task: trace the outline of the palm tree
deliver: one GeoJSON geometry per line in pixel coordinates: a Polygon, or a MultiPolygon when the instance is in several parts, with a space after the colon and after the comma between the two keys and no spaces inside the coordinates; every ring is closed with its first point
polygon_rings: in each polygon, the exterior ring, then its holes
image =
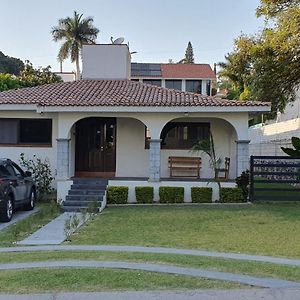
{"type": "Polygon", "coordinates": [[[59,61],[62,61],[70,57],[72,63],[76,63],[76,79],[80,79],[80,73],[79,58],[81,53],[82,45],[85,44],[94,44],[96,39],[99,32],[97,28],[93,26],[93,20],[94,21],[92,17],[82,18],[83,14],[78,14],[75,10],[73,18],[70,17],[59,19],[58,26],[52,27],[51,33],[55,42],[60,41],[64,41],[59,50],[58,57],[59,61]]]}

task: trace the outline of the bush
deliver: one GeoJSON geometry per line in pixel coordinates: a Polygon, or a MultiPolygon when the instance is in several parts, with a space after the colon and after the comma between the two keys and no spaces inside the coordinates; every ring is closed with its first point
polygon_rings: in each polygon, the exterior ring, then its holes
{"type": "Polygon", "coordinates": [[[166,187],[161,187],[159,188],[159,192],[160,202],[163,203],[183,203],[184,201],[184,187],[176,187],[164,186],[166,187]]]}
{"type": "Polygon", "coordinates": [[[225,203],[236,203],[243,202],[244,196],[243,198],[243,193],[242,189],[238,188],[228,188],[222,187],[221,190],[221,197],[220,202],[225,203]]]}
{"type": "Polygon", "coordinates": [[[236,182],[239,189],[240,187],[243,192],[243,197],[245,202],[247,202],[249,192],[250,176],[249,170],[246,170],[245,172],[244,170],[240,176],[236,178],[236,182]]]}
{"type": "Polygon", "coordinates": [[[191,187],[191,194],[192,202],[195,203],[211,203],[212,201],[212,188],[206,187],[191,187]]]}
{"type": "Polygon", "coordinates": [[[24,153],[20,153],[20,164],[24,169],[25,167],[25,171],[29,171],[32,173],[32,177],[36,184],[37,194],[39,200],[43,200],[44,199],[46,195],[51,195],[49,194],[53,193],[52,182],[55,179],[52,175],[50,164],[49,160],[47,158],[43,160],[33,155],[32,159],[26,158],[25,157],[24,153]]]}
{"type": "Polygon", "coordinates": [[[154,188],[149,186],[142,186],[138,187],[135,187],[135,191],[137,203],[151,203],[153,202],[154,188]]]}
{"type": "Polygon", "coordinates": [[[127,204],[128,200],[128,187],[124,186],[109,186],[107,189],[107,203],[110,204],[127,204]]]}

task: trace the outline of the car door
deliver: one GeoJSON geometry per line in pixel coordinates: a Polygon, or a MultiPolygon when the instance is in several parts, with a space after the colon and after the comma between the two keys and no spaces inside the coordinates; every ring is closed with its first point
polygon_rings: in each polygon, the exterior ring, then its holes
{"type": "Polygon", "coordinates": [[[18,183],[20,190],[21,196],[20,194],[22,200],[26,201],[28,199],[29,195],[29,188],[28,179],[25,174],[23,170],[16,164],[13,161],[11,164],[14,170],[17,177],[18,183]]]}
{"type": "Polygon", "coordinates": [[[23,177],[22,178],[20,172],[16,173],[15,168],[9,163],[5,166],[6,168],[10,174],[11,185],[14,191],[15,203],[16,206],[20,205],[23,201],[24,199],[25,185],[25,181],[23,177]]]}

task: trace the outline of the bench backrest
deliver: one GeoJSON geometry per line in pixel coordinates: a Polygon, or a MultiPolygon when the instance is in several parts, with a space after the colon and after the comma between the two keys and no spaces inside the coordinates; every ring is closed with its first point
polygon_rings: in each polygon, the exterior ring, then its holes
{"type": "Polygon", "coordinates": [[[200,166],[201,164],[201,157],[186,157],[170,156],[168,162],[169,160],[169,166],[171,167],[173,165],[196,165],[200,166]]]}

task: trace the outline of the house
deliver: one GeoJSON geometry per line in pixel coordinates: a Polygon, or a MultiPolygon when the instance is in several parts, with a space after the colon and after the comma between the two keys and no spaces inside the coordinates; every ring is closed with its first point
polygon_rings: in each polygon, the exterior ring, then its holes
{"type": "MultiPolygon", "coordinates": [[[[48,157],[56,177],[56,184],[59,199],[65,199],[74,177],[85,177],[89,176],[110,178],[109,185],[164,185],[178,185],[177,181],[169,178],[168,156],[189,156],[202,155],[201,178],[205,187],[207,178],[214,178],[207,155],[190,153],[191,146],[198,140],[207,138],[210,130],[214,136],[216,152],[222,158],[231,157],[229,177],[233,179],[249,166],[249,153],[248,119],[250,114],[262,113],[270,111],[270,104],[265,102],[237,101],[225,100],[198,94],[160,87],[130,80],[131,76],[131,59],[128,45],[85,45],[82,52],[83,62],[82,80],[58,83],[23,89],[0,92],[0,157],[8,157],[17,161],[21,152],[30,157],[34,154],[41,158],[48,157]]],[[[179,184],[188,186],[195,185],[188,177],[179,184]]],[[[189,194],[186,201],[190,201],[189,194]]]]}
{"type": "Polygon", "coordinates": [[[143,63],[131,63],[131,80],[137,81],[158,86],[184,91],[198,93],[204,95],[211,95],[212,86],[212,82],[216,80],[216,75],[209,64],[177,64],[143,63]]]}

